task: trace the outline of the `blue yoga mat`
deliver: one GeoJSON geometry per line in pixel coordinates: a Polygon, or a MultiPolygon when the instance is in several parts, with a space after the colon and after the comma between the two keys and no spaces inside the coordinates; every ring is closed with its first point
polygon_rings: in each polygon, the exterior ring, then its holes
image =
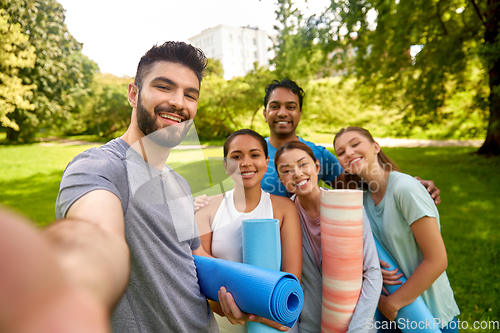
{"type": "MultiPolygon", "coordinates": [[[[434,324],[434,317],[424,302],[420,295],[414,302],[400,309],[397,316],[396,321],[399,329],[404,333],[416,332],[437,333],[441,333],[438,323],[434,324]]],[[[393,270],[397,268],[401,272],[400,268],[392,258],[385,250],[379,242],[374,237],[379,259],[389,264],[390,268],[387,270],[393,270]]],[[[391,294],[395,292],[401,285],[385,285],[387,291],[391,294]]],[[[400,280],[404,283],[406,282],[407,278],[403,275],[400,280]]]]}
{"type": "MultiPolygon", "coordinates": [[[[281,268],[281,248],[279,220],[275,219],[247,219],[242,222],[242,242],[243,262],[248,264],[279,271],[281,268]]],[[[279,331],[261,323],[248,322],[247,327],[247,333],[275,333],[279,331]]]]}
{"type": "Polygon", "coordinates": [[[280,323],[291,328],[298,318],[303,306],[303,293],[298,279],[292,274],[225,260],[198,256],[194,256],[195,263],[201,291],[207,298],[218,301],[218,291],[223,286],[231,293],[237,305],[242,311],[260,316],[280,323]]]}
{"type": "Polygon", "coordinates": [[[249,219],[242,221],[242,243],[243,261],[244,263],[275,270],[281,270],[281,246],[279,220],[275,219],[249,219]]]}

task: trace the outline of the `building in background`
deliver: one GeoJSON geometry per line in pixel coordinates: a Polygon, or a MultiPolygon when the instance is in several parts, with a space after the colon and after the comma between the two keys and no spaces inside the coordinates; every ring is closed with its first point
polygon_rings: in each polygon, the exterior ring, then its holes
{"type": "Polygon", "coordinates": [[[257,62],[259,66],[269,66],[269,56],[270,40],[267,32],[254,27],[235,27],[224,25],[219,25],[205,30],[198,35],[188,38],[191,44],[202,49],[208,58],[218,59],[221,63],[224,70],[224,75],[225,79],[230,79],[234,77],[243,76],[254,68],[254,63],[257,62]]]}

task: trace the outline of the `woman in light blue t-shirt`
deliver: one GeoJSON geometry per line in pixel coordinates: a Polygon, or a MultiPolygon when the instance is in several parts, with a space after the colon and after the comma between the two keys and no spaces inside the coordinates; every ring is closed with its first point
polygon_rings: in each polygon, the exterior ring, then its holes
{"type": "MultiPolygon", "coordinates": [[[[433,201],[424,187],[414,178],[400,172],[398,167],[384,153],[368,131],[359,127],[349,127],[339,131],[334,140],[334,147],[339,161],[344,170],[351,175],[354,184],[362,183],[367,189],[364,196],[364,205],[375,237],[394,259],[408,280],[391,295],[381,295],[378,308],[387,319],[395,320],[399,310],[421,296],[438,323],[443,332],[458,332],[456,316],[460,313],[445,271],[447,266],[447,254],[440,230],[439,214],[433,201]]],[[[400,284],[401,272],[382,270],[384,284],[400,284]]],[[[386,263],[381,262],[381,267],[389,267],[386,263]]]]}

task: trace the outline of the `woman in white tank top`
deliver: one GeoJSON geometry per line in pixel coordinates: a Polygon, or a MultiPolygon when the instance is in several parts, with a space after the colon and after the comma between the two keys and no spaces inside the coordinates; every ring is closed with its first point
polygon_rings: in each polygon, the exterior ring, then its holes
{"type": "MultiPolygon", "coordinates": [[[[246,219],[259,218],[277,218],[280,222],[281,243],[282,251],[282,270],[293,274],[300,279],[302,266],[302,235],[300,222],[296,207],[290,199],[272,195],[261,190],[261,181],[267,170],[268,161],[267,144],[264,138],[260,134],[248,129],[243,129],[232,133],[227,139],[224,145],[224,164],[227,172],[234,181],[234,189],[223,194],[210,197],[210,203],[207,207],[196,212],[195,216],[197,221],[203,248],[208,254],[221,259],[242,262],[242,249],[241,222],[246,219]]],[[[233,325],[234,318],[223,318],[224,314],[221,309],[219,303],[210,301],[220,328],[220,332],[246,332],[246,325],[233,325]]],[[[283,326],[265,318],[262,322],[275,328],[279,328],[283,326]]]]}

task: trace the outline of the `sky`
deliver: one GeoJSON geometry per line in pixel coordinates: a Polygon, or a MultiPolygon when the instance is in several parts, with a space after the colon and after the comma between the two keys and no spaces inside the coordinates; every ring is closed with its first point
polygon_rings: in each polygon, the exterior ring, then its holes
{"type": "MultiPolygon", "coordinates": [[[[65,8],[66,22],[69,31],[79,42],[83,43],[83,53],[99,65],[101,72],[113,74],[117,76],[134,76],[137,64],[141,56],[155,44],[170,40],[189,42],[188,38],[195,36],[204,30],[222,24],[233,26],[252,26],[273,33],[273,25],[276,24],[274,12],[276,8],[275,0],[121,0],[57,0],[65,8]]],[[[301,0],[296,2],[298,7],[307,14],[321,11],[330,0],[310,0],[306,3],[301,0]]]]}

